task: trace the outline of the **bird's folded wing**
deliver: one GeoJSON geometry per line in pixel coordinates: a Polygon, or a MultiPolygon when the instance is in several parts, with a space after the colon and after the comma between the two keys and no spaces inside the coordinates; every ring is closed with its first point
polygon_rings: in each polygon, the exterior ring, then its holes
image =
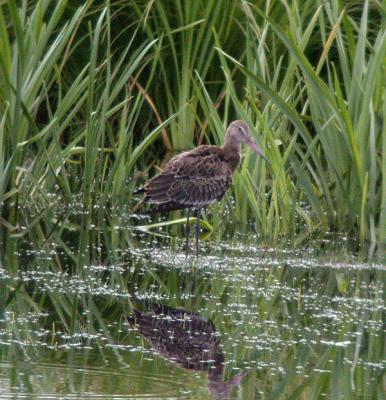
{"type": "Polygon", "coordinates": [[[190,206],[204,206],[222,198],[231,183],[232,174],[227,163],[216,154],[202,155],[198,157],[194,155],[184,157],[184,152],[180,157],[173,159],[171,163],[167,164],[164,171],[149,181],[146,188],[146,194],[152,201],[160,203],[173,202],[183,205],[190,206]]]}

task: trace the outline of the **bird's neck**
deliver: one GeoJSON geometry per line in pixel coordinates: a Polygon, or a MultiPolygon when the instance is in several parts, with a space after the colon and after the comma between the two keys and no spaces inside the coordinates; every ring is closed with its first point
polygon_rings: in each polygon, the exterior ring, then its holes
{"type": "Polygon", "coordinates": [[[225,137],[223,147],[224,151],[231,152],[239,154],[241,153],[241,145],[239,141],[235,139],[232,135],[228,134],[225,137]]]}
{"type": "Polygon", "coordinates": [[[240,142],[233,140],[225,140],[224,143],[223,148],[223,152],[224,156],[233,172],[237,169],[240,163],[241,157],[241,146],[240,142]]]}

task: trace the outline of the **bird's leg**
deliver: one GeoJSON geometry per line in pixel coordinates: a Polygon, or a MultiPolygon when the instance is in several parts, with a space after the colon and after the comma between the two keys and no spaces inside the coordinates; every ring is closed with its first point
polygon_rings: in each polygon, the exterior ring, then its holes
{"type": "Polygon", "coordinates": [[[200,220],[201,210],[199,207],[197,210],[197,214],[195,230],[196,240],[196,256],[198,259],[199,251],[199,243],[200,225],[200,220]]]}
{"type": "Polygon", "coordinates": [[[186,237],[185,238],[185,258],[189,257],[188,256],[189,238],[190,229],[189,224],[190,208],[188,208],[187,211],[187,218],[185,232],[186,237]]]}

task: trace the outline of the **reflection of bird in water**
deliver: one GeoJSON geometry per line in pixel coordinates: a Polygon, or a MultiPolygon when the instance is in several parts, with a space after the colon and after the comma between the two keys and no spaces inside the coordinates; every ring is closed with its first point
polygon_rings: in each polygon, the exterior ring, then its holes
{"type": "Polygon", "coordinates": [[[134,310],[134,317],[128,319],[130,323],[136,326],[140,334],[147,339],[155,350],[163,357],[183,368],[199,371],[208,371],[208,387],[210,392],[215,399],[229,399],[233,385],[238,385],[245,374],[243,373],[234,377],[229,381],[224,381],[225,365],[225,358],[220,346],[220,337],[216,332],[213,322],[197,314],[180,309],[163,306],[152,305],[153,313],[146,313],[134,310]]]}
{"type": "Polygon", "coordinates": [[[154,205],[148,213],[165,212],[175,210],[187,209],[186,240],[186,255],[187,257],[189,234],[189,217],[191,208],[196,209],[197,214],[196,225],[196,257],[199,252],[199,224],[201,213],[201,209],[221,199],[231,184],[233,175],[240,163],[241,157],[241,143],[247,144],[259,155],[266,159],[261,149],[252,138],[248,124],[240,120],[231,122],[226,133],[223,147],[204,145],[191,150],[181,153],[172,158],[166,165],[163,171],[151,179],[140,189],[135,193],[145,193],[142,202],[150,202],[154,205]]]}

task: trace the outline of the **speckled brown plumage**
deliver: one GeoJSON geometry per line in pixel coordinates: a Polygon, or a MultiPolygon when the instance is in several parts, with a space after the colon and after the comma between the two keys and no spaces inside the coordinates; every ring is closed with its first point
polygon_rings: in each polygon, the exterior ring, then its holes
{"type": "Polygon", "coordinates": [[[197,370],[206,370],[215,363],[224,363],[224,356],[220,348],[220,339],[212,322],[197,314],[189,312],[185,310],[162,306],[153,306],[153,311],[149,313],[145,313],[134,309],[134,318],[130,320],[137,328],[139,333],[149,341],[154,349],[162,356],[170,360],[182,368],[197,370]]]}
{"type": "Polygon", "coordinates": [[[183,152],[170,160],[166,165],[164,170],[146,183],[141,191],[145,195],[143,201],[153,203],[154,207],[149,210],[150,213],[188,208],[201,208],[221,199],[231,184],[233,174],[239,165],[241,157],[240,152],[242,142],[247,144],[260,155],[263,155],[260,149],[251,138],[248,125],[242,121],[233,121],[228,128],[223,147],[204,145],[192,150],[183,152]]]}
{"type": "Polygon", "coordinates": [[[164,171],[153,178],[145,185],[145,201],[150,201],[156,204],[151,210],[152,213],[157,212],[196,207],[203,207],[221,199],[229,187],[232,181],[232,176],[240,161],[240,154],[231,152],[216,146],[201,146],[193,150],[181,153],[169,161],[166,165],[164,171]]]}
{"type": "Polygon", "coordinates": [[[222,198],[231,184],[233,175],[240,163],[241,157],[241,143],[247,144],[258,154],[265,158],[261,150],[251,137],[248,125],[243,121],[232,121],[226,132],[223,147],[204,145],[192,150],[184,152],[176,156],[169,161],[162,172],[150,179],[138,193],[145,193],[140,204],[144,202],[149,202],[153,204],[148,213],[152,213],[184,209],[188,209],[186,236],[186,252],[188,247],[188,232],[189,210],[194,207],[197,211],[196,234],[196,253],[198,257],[199,245],[198,240],[200,215],[201,209],[222,198]]]}
{"type": "Polygon", "coordinates": [[[163,357],[181,368],[198,371],[208,371],[208,389],[214,398],[223,400],[230,398],[232,386],[239,384],[245,372],[235,376],[230,381],[225,381],[224,377],[225,371],[225,358],[220,345],[220,338],[212,321],[205,318],[198,314],[181,309],[177,309],[161,305],[152,305],[152,312],[141,312],[134,309],[134,316],[128,319],[129,323],[137,328],[139,333],[148,340],[152,347],[163,357]]]}

